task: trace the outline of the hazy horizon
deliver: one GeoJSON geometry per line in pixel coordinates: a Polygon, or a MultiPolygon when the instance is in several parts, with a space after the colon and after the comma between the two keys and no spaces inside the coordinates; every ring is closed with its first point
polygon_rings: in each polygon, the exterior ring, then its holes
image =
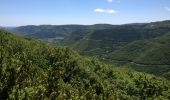
{"type": "Polygon", "coordinates": [[[1,14],[0,17],[0,26],[15,26],[36,25],[63,25],[72,24],[87,25],[100,24],[100,23],[116,25],[132,23],[145,23],[158,21],[169,20],[170,18],[170,1],[166,0],[144,0],[140,1],[132,0],[82,0],[59,0],[55,1],[39,0],[5,0],[3,1],[1,0],[0,7],[1,14]]]}
{"type": "Polygon", "coordinates": [[[27,26],[35,26],[48,25],[56,25],[60,26],[64,25],[62,26],[67,25],[86,25],[84,26],[89,25],[93,25],[102,24],[115,25],[120,25],[133,24],[142,24],[155,22],[168,21],[170,21],[170,20],[158,20],[158,21],[144,22],[138,22],[130,23],[116,24],[102,23],[86,24],[30,24],[26,25],[28,24],[24,25],[20,25],[12,26],[0,25],[0,27],[14,27],[27,26]]]}

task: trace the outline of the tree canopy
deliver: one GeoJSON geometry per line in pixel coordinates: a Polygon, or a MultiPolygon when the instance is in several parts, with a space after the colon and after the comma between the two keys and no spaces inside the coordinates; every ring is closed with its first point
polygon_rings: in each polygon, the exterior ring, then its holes
{"type": "Polygon", "coordinates": [[[57,100],[63,99],[86,100],[92,99],[101,100],[130,100],[134,99],[139,100],[148,100],[159,99],[157,100],[166,99],[170,99],[170,82],[163,78],[158,77],[144,73],[137,72],[130,69],[119,68],[115,68],[114,66],[107,65],[99,61],[95,58],[90,58],[81,56],[76,52],[68,47],[52,46],[30,38],[16,36],[12,34],[2,30],[0,30],[0,98],[4,100],[7,99],[11,100],[26,99],[37,100],[46,99],[57,100]]]}

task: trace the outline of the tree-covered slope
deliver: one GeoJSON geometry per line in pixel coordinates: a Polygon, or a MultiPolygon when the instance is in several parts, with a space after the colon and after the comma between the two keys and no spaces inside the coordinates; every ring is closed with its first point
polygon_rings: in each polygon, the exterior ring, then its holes
{"type": "Polygon", "coordinates": [[[157,75],[161,75],[169,79],[170,75],[169,72],[170,68],[169,61],[170,63],[169,48],[169,37],[167,33],[170,32],[170,21],[160,21],[162,22],[157,22],[138,24],[134,24],[118,25],[113,27],[109,29],[97,30],[84,30],[73,32],[72,35],[63,41],[65,44],[74,48],[82,54],[85,55],[92,56],[96,56],[103,61],[113,64],[127,65],[135,69],[135,70],[142,71],[150,73],[157,75]],[[156,38],[161,38],[159,39],[154,39],[156,38]]]}
{"type": "Polygon", "coordinates": [[[163,35],[170,31],[170,21],[164,21],[160,22],[157,22],[140,24],[136,24],[118,25],[108,29],[98,30],[93,30],[89,32],[87,32],[87,30],[77,32],[77,31],[72,33],[72,35],[65,40],[64,41],[66,45],[71,46],[79,51],[80,51],[80,53],[87,55],[98,56],[104,58],[112,52],[119,49],[128,44],[135,41],[140,40],[146,40],[162,36],[163,35]]]}
{"type": "Polygon", "coordinates": [[[132,70],[128,69],[122,69],[111,67],[102,63],[97,60],[93,58],[86,58],[81,56],[71,49],[67,47],[61,47],[51,46],[29,38],[20,37],[12,35],[12,34],[2,30],[0,30],[0,93],[0,98],[4,100],[7,99],[16,99],[14,100],[23,99],[29,99],[33,100],[44,99],[58,99],[56,100],[65,99],[86,100],[93,99],[100,100],[104,99],[111,100],[123,99],[130,100],[134,99],[139,100],[150,99],[170,99],[170,82],[162,78],[157,77],[148,74],[136,72],[132,70]]]}
{"type": "Polygon", "coordinates": [[[11,29],[9,30],[17,34],[30,36],[30,37],[42,39],[50,38],[63,37],[67,36],[73,32],[74,31],[80,29],[84,29],[87,27],[83,25],[41,25],[39,26],[29,25],[27,26],[22,26],[11,29]]]}
{"type": "Polygon", "coordinates": [[[106,24],[97,24],[95,25],[41,25],[37,26],[33,25],[23,26],[17,27],[10,29],[6,29],[8,30],[15,33],[20,35],[24,35],[35,38],[41,39],[56,38],[62,38],[60,37],[64,38],[68,36],[70,36],[71,33],[75,31],[85,29],[83,30],[88,29],[94,29],[92,30],[104,29],[113,27],[112,25],[106,24]]]}
{"type": "Polygon", "coordinates": [[[126,62],[123,64],[129,64],[129,63],[134,65],[139,66],[134,68],[136,69],[153,73],[159,75],[165,75],[168,79],[170,76],[170,74],[167,76],[166,76],[170,71],[170,33],[167,33],[161,37],[149,40],[146,40],[136,41],[127,45],[119,50],[116,51],[110,54],[107,60],[109,60],[109,59],[114,61],[115,60],[119,62],[126,62]]]}

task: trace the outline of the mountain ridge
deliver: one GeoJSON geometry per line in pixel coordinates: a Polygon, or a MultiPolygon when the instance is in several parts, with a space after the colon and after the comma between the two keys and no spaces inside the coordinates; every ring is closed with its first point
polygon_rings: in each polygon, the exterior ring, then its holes
{"type": "Polygon", "coordinates": [[[48,45],[38,40],[36,40],[26,37],[15,36],[8,32],[0,30],[0,38],[1,36],[0,49],[1,53],[0,60],[0,99],[22,99],[26,98],[33,99],[80,99],[93,99],[97,100],[102,99],[170,99],[170,86],[169,81],[163,78],[158,77],[144,73],[140,73],[129,69],[115,68],[105,64],[101,62],[94,58],[89,58],[81,56],[75,51],[67,47],[53,46],[48,45]]]}
{"type": "MultiPolygon", "coordinates": [[[[167,43],[164,47],[162,44],[168,42],[168,38],[166,41],[162,41],[162,43],[152,42],[150,42],[150,40],[154,40],[163,36],[166,37],[166,35],[170,30],[170,21],[166,19],[166,21],[153,22],[149,23],[134,23],[121,25],[117,25],[99,24],[90,26],[86,26],[80,29],[76,28],[77,29],[69,33],[69,35],[63,37],[63,35],[57,38],[56,38],[52,36],[54,38],[41,39],[44,41],[50,44],[55,45],[63,45],[71,47],[78,51],[80,54],[88,56],[95,56],[100,59],[100,60],[110,64],[110,63],[110,61],[115,63],[111,63],[112,64],[126,64],[131,67],[138,71],[142,71],[157,75],[162,75],[164,76],[162,72],[168,72],[169,65],[162,63],[157,63],[159,62],[163,62],[160,57],[166,61],[167,62],[168,62],[168,58],[164,59],[169,53],[165,55],[160,51],[163,51],[168,50],[168,45],[167,43]],[[144,60],[136,61],[132,61],[137,63],[139,63],[138,64],[132,63],[126,63],[133,58],[138,57],[139,54],[141,56],[138,59],[142,59],[144,60]],[[146,60],[144,59],[149,58],[148,63],[147,62],[148,68],[147,66],[142,67],[141,63],[143,63],[146,65],[146,60]],[[117,51],[121,50],[122,48],[126,48],[123,53],[122,52],[118,53],[117,51]],[[144,55],[150,55],[148,54],[150,53],[154,55],[156,56],[154,57],[151,55],[147,57],[144,57],[144,55]],[[111,61],[116,59],[115,58],[115,57],[119,57],[118,61],[111,61]],[[150,50],[149,48],[153,48],[155,51],[150,50]],[[116,52],[115,53],[112,58],[111,56],[114,52],[116,52]],[[157,52],[158,54],[154,53],[156,54],[151,53],[152,52],[157,52]],[[129,54],[124,54],[124,52],[130,53],[129,54]],[[124,57],[127,59],[119,59],[122,58],[124,57]],[[166,50],[161,50],[161,48],[165,49],[166,50]],[[126,46],[130,46],[127,49],[126,46]],[[135,51],[132,54],[131,51],[135,51]],[[140,65],[139,62],[141,66],[137,66],[135,65],[140,65]],[[154,67],[153,66],[153,65],[158,65],[154,67]],[[116,55],[116,54],[117,53],[120,56],[116,55]],[[159,59],[161,61],[158,61],[158,57],[159,59]],[[145,50],[145,49],[145,48],[149,50],[145,50]],[[120,57],[121,55],[122,53],[122,57],[120,57]],[[167,69],[167,71],[164,70],[167,69]],[[146,51],[148,52],[143,52],[146,51]],[[122,60],[124,61],[119,61],[122,60]],[[167,65],[166,67],[164,66],[167,65]]],[[[51,31],[52,30],[46,30],[47,33],[51,31]]],[[[33,31],[37,31],[37,29],[32,29],[33,31]]],[[[42,31],[45,29],[43,27],[42,31]]],[[[55,26],[51,26],[49,27],[53,27],[55,26]]],[[[158,41],[160,40],[155,40],[158,41]]]]}

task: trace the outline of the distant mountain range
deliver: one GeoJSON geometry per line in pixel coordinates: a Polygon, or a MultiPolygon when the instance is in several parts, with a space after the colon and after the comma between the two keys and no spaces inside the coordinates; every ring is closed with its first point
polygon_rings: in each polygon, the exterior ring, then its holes
{"type": "Polygon", "coordinates": [[[69,46],[75,49],[83,55],[90,56],[95,56],[100,59],[100,60],[110,64],[123,65],[128,66],[135,69],[135,70],[142,71],[150,73],[157,75],[161,75],[167,78],[170,78],[170,47],[169,41],[170,39],[169,35],[170,33],[170,21],[169,20],[165,21],[146,23],[138,23],[119,25],[100,24],[92,25],[60,25],[62,26],[55,25],[51,25],[29,26],[22,26],[7,30],[18,34],[40,39],[44,40],[49,43],[52,44],[69,46]]]}
{"type": "Polygon", "coordinates": [[[153,100],[151,99],[159,100],[170,99],[170,82],[164,78],[158,77],[144,73],[140,73],[126,68],[117,68],[113,66],[107,65],[101,62],[94,58],[80,56],[77,52],[68,47],[54,46],[49,45],[37,40],[26,37],[17,36],[4,30],[0,30],[0,40],[1,38],[0,47],[0,85],[0,97],[2,100],[15,99],[13,100],[23,99],[38,100],[45,99],[70,100],[68,99],[87,100],[112,100],[116,99],[131,100],[137,99],[138,100],[153,100]]]}
{"type": "Polygon", "coordinates": [[[17,27],[7,30],[10,31],[20,35],[24,35],[29,36],[35,38],[43,39],[52,38],[62,37],[64,38],[68,36],[73,32],[79,30],[95,29],[102,29],[111,28],[112,26],[113,25],[103,24],[98,24],[94,25],[44,25],[36,26],[32,25],[17,27]]]}
{"type": "Polygon", "coordinates": [[[78,50],[81,54],[91,56],[95,56],[105,62],[110,64],[123,65],[128,66],[136,70],[151,73],[157,75],[161,75],[169,79],[170,75],[170,43],[170,21],[163,21],[161,22],[157,22],[141,24],[131,24],[115,26],[113,28],[100,30],[96,30],[88,31],[86,30],[78,32],[74,32],[71,36],[64,40],[65,45],[71,46],[72,47],[78,50]]]}

